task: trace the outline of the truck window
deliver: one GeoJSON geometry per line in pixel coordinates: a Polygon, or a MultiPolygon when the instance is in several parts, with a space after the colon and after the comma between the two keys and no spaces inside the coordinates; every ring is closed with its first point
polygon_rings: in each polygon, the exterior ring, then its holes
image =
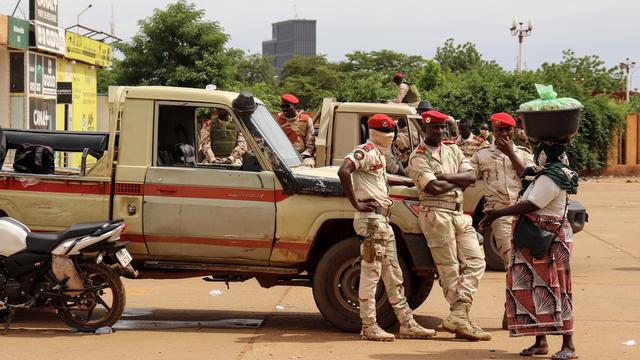
{"type": "Polygon", "coordinates": [[[243,134],[239,131],[236,123],[229,110],[224,107],[212,107],[173,105],[160,105],[158,117],[157,154],[157,166],[197,167],[209,167],[223,169],[240,169],[243,157],[248,150],[248,146],[243,134]]]}

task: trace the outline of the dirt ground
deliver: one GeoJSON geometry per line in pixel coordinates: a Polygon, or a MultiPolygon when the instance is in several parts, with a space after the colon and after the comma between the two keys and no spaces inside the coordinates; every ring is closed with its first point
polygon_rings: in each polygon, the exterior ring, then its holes
{"type": "MultiPolygon", "coordinates": [[[[0,359],[195,359],[374,359],[379,360],[410,359],[519,359],[517,353],[532,342],[531,338],[510,339],[500,328],[504,297],[504,273],[488,272],[482,282],[471,315],[495,337],[491,342],[466,342],[453,339],[451,334],[440,332],[434,340],[397,340],[391,344],[360,341],[358,335],[338,332],[321,317],[315,305],[309,288],[285,287],[261,289],[255,281],[231,285],[230,291],[222,284],[205,282],[199,279],[175,280],[146,280],[126,281],[127,309],[114,334],[100,336],[88,334],[73,333],[51,313],[19,313],[12,330],[0,338],[0,359]],[[208,295],[214,289],[220,290],[218,296],[208,295]]],[[[640,217],[640,181],[636,178],[597,178],[582,182],[576,198],[587,207],[590,221],[585,230],[575,236],[575,252],[573,260],[573,280],[575,312],[575,343],[581,359],[640,359],[640,272],[640,247],[637,234],[640,217]],[[633,346],[622,345],[629,340],[636,340],[639,345],[633,346]]],[[[437,284],[429,298],[417,311],[417,320],[424,325],[434,328],[447,313],[447,306],[437,284]]],[[[549,342],[554,352],[560,347],[560,338],[552,337],[549,342]]]]}

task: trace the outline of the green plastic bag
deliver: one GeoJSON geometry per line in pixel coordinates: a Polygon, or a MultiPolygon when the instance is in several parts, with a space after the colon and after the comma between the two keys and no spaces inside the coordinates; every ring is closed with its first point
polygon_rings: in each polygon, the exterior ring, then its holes
{"type": "Polygon", "coordinates": [[[534,111],[561,110],[582,108],[582,104],[578,100],[571,98],[557,98],[557,94],[553,89],[552,85],[547,86],[539,84],[535,84],[536,89],[540,98],[521,104],[518,111],[534,111]]]}

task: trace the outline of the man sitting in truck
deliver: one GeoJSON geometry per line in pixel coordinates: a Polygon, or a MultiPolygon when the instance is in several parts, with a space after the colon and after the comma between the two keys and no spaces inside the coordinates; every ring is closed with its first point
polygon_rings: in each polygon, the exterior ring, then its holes
{"type": "Polygon", "coordinates": [[[202,155],[201,164],[229,164],[238,166],[242,166],[242,156],[247,152],[248,146],[246,141],[240,130],[237,130],[235,125],[226,109],[217,109],[217,112],[217,117],[212,118],[216,111],[212,110],[203,120],[198,139],[198,149],[202,155]],[[229,154],[225,157],[217,158],[215,154],[229,154]]]}

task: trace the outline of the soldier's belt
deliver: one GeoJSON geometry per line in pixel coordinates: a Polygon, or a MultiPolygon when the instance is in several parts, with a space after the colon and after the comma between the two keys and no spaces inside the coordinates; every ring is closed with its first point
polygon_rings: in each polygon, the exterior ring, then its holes
{"type": "MultiPolygon", "coordinates": [[[[387,207],[383,207],[377,206],[374,212],[377,214],[382,215],[386,217],[390,217],[391,211],[391,209],[387,207]]],[[[366,213],[368,213],[367,211],[366,213]]]]}
{"type": "Polygon", "coordinates": [[[453,202],[439,201],[422,201],[421,204],[422,206],[432,208],[437,208],[449,210],[459,212],[461,212],[463,208],[462,203],[453,202]]]}

